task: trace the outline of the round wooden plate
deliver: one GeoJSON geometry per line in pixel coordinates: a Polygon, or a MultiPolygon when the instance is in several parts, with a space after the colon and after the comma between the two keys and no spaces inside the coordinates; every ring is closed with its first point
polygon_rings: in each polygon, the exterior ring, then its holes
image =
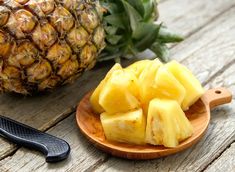
{"type": "Polygon", "coordinates": [[[194,134],[189,138],[182,142],[175,148],[167,148],[163,146],[155,146],[147,144],[145,145],[135,145],[124,143],[114,142],[106,140],[102,127],[99,115],[94,113],[90,104],[89,99],[91,93],[89,93],[82,99],[77,108],[76,117],[77,123],[82,133],[97,147],[101,149],[106,152],[119,157],[130,159],[151,159],[160,157],[176,153],[185,149],[195,144],[203,135],[207,129],[210,119],[210,110],[214,107],[223,104],[231,102],[232,96],[228,90],[224,88],[218,88],[209,90],[187,111],[186,110],[186,115],[189,120],[193,126],[194,130],[194,134]]]}

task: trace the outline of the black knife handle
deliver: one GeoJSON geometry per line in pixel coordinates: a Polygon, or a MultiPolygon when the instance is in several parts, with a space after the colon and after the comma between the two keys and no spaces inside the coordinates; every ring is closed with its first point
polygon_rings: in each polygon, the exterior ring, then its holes
{"type": "Polygon", "coordinates": [[[60,161],[67,158],[70,152],[70,148],[69,144],[65,141],[54,136],[44,133],[29,126],[20,123],[11,119],[4,117],[0,116],[0,135],[1,135],[13,142],[22,146],[29,147],[37,150],[42,152],[42,153],[46,155],[46,162],[55,162],[60,161]]]}

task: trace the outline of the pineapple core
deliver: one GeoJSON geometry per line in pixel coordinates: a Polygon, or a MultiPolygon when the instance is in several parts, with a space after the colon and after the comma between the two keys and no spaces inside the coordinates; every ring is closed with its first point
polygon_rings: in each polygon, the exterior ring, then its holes
{"type": "Polygon", "coordinates": [[[104,110],[100,105],[99,102],[99,97],[100,93],[108,79],[109,79],[113,72],[117,70],[122,70],[122,68],[120,64],[118,63],[116,63],[109,71],[106,75],[105,77],[100,83],[97,87],[92,94],[90,98],[90,102],[94,111],[99,114],[105,111],[104,110]]]}
{"type": "Polygon", "coordinates": [[[105,136],[107,140],[122,142],[136,144],[144,144],[145,142],[145,127],[146,123],[145,122],[145,118],[143,114],[142,109],[138,109],[138,110],[122,113],[110,114],[106,112],[102,113],[100,117],[102,125],[104,130],[105,136]]]}
{"type": "Polygon", "coordinates": [[[179,143],[179,142],[184,140],[191,136],[193,133],[193,129],[191,124],[188,120],[177,101],[172,100],[154,99],[150,102],[149,106],[147,118],[146,135],[146,139],[145,137],[146,142],[155,145],[162,145],[166,147],[176,147],[179,143]]]}
{"type": "Polygon", "coordinates": [[[132,110],[137,109],[140,107],[140,103],[138,99],[139,91],[139,86],[137,78],[133,75],[122,70],[118,70],[113,72],[108,81],[103,88],[100,93],[99,98],[99,103],[104,110],[109,113],[126,112],[132,110]]]}
{"type": "Polygon", "coordinates": [[[185,88],[186,92],[184,99],[181,106],[183,110],[188,110],[189,107],[193,104],[203,95],[204,91],[204,90],[200,83],[190,71],[184,66],[175,61],[171,61],[165,65],[166,67],[175,77],[183,86],[185,88]]]}

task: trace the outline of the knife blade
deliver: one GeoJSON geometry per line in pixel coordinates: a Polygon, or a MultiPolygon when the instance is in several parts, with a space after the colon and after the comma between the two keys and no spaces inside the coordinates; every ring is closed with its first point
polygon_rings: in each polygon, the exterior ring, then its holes
{"type": "Polygon", "coordinates": [[[1,135],[7,139],[19,145],[37,150],[43,153],[46,157],[46,162],[57,162],[63,160],[67,158],[70,152],[70,147],[68,143],[66,141],[51,135],[38,130],[26,125],[13,120],[3,116],[0,116],[0,135],[1,135]]]}

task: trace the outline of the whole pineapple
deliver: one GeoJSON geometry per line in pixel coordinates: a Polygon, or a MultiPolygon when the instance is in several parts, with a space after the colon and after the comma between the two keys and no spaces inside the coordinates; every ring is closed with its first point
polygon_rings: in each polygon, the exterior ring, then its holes
{"type": "Polygon", "coordinates": [[[100,60],[105,60],[124,56],[137,53],[149,48],[161,57],[165,54],[165,43],[179,41],[182,39],[167,32],[164,28],[160,29],[161,26],[153,23],[157,16],[156,9],[156,2],[153,0],[146,1],[142,0],[101,0],[100,2],[93,0],[0,0],[0,91],[5,92],[15,92],[23,94],[29,94],[36,91],[50,89],[55,87],[72,81],[85,70],[92,68],[95,64],[100,53],[100,60]]]}

